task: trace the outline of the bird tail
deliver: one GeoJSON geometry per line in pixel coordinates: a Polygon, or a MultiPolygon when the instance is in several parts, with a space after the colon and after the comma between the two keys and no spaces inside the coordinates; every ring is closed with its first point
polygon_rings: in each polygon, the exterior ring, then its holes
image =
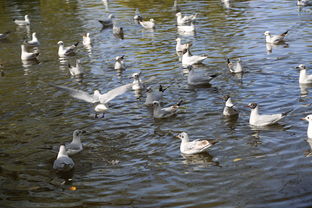
{"type": "Polygon", "coordinates": [[[75,43],[75,44],[73,45],[77,47],[79,43],[79,41],[75,43]]]}
{"type": "Polygon", "coordinates": [[[4,34],[6,35],[11,33],[11,31],[6,31],[4,34]]]}
{"type": "Polygon", "coordinates": [[[161,92],[165,92],[165,90],[166,90],[170,87],[168,86],[164,88],[160,83],[159,88],[160,93],[161,92]]]}
{"type": "Polygon", "coordinates": [[[289,30],[285,31],[287,32],[282,33],[282,36],[286,36],[288,34],[289,30]]]}
{"type": "Polygon", "coordinates": [[[230,64],[231,62],[229,58],[227,58],[227,63],[230,64]]]}
{"type": "Polygon", "coordinates": [[[175,105],[177,106],[181,106],[181,104],[185,101],[181,100],[175,105]]]}
{"type": "Polygon", "coordinates": [[[217,73],[209,76],[212,78],[215,78],[221,74],[219,73],[217,73]]]}

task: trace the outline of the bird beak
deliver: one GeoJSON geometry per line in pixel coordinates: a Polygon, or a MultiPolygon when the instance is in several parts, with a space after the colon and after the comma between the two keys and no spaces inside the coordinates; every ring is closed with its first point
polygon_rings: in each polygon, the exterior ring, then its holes
{"type": "Polygon", "coordinates": [[[82,133],[88,133],[84,130],[82,130],[82,133]]]}
{"type": "Polygon", "coordinates": [[[297,67],[294,68],[299,69],[298,65],[297,67]]]}
{"type": "Polygon", "coordinates": [[[307,120],[304,118],[300,118],[300,120],[307,120]]]}

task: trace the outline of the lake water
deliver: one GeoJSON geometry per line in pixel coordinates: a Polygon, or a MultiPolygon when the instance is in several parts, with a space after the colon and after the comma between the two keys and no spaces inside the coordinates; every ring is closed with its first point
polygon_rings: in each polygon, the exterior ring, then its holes
{"type": "Polygon", "coordinates": [[[19,207],[172,207],[312,207],[312,158],[307,156],[311,149],[306,139],[307,122],[299,120],[311,112],[311,95],[309,86],[299,86],[298,81],[299,72],[294,68],[300,64],[312,65],[312,7],[298,8],[295,0],[278,1],[274,0],[233,0],[228,9],[219,0],[178,1],[183,13],[189,14],[197,12],[196,33],[187,35],[177,33],[175,15],[172,9],[173,1],[154,0],[110,1],[107,9],[101,0],[80,1],[70,0],[38,1],[0,0],[0,32],[12,31],[8,39],[0,42],[0,61],[4,66],[5,76],[0,78],[0,208],[19,207]],[[177,116],[163,120],[154,120],[150,109],[144,106],[144,97],[137,100],[132,91],[110,102],[111,108],[103,119],[94,119],[93,105],[73,99],[67,94],[52,87],[48,83],[64,85],[89,92],[99,88],[103,92],[129,82],[131,74],[141,71],[144,80],[156,76],[151,84],[156,87],[160,84],[171,87],[165,92],[164,103],[168,105],[184,99],[183,107],[177,116]],[[211,88],[192,88],[187,85],[187,77],[184,73],[175,50],[176,37],[181,37],[183,42],[193,42],[192,54],[206,54],[210,57],[197,70],[208,74],[221,73],[212,83],[211,88]],[[84,129],[88,133],[82,137],[84,151],[72,157],[76,164],[74,172],[70,175],[58,175],[51,169],[60,144],[71,141],[74,129],[84,129]],[[89,32],[94,44],[90,52],[80,45],[76,57],[70,57],[68,61],[73,64],[79,57],[86,74],[82,80],[72,79],[67,68],[67,62],[59,61],[57,53],[57,42],[61,40],[67,45],[80,41],[84,32],[89,32]],[[262,113],[282,112],[293,109],[292,113],[277,125],[262,129],[253,129],[248,124],[250,110],[244,106],[251,102],[258,102],[262,113]],[[214,138],[219,142],[209,149],[209,153],[184,158],[179,151],[180,140],[174,137],[181,131],[187,131],[191,139],[214,138]],[[31,32],[36,32],[41,44],[40,49],[39,64],[25,65],[20,61],[20,45],[24,39],[28,39],[31,32]],[[103,30],[97,20],[106,18],[109,13],[113,13],[125,32],[125,40],[119,40],[112,35],[111,29],[103,30]],[[240,112],[238,120],[228,120],[222,117],[223,103],[220,97],[229,93],[240,112]],[[263,33],[268,30],[274,35],[289,30],[289,34],[286,38],[287,45],[274,46],[271,52],[267,51],[263,33]],[[156,19],[156,30],[146,31],[133,22],[134,9],[138,7],[144,17],[156,19]],[[241,58],[247,72],[241,77],[231,75],[227,70],[225,57],[241,58]],[[114,58],[119,55],[126,55],[127,69],[120,76],[113,68],[114,58]],[[16,27],[11,20],[15,18],[21,19],[26,13],[31,17],[31,28],[16,27]]]}

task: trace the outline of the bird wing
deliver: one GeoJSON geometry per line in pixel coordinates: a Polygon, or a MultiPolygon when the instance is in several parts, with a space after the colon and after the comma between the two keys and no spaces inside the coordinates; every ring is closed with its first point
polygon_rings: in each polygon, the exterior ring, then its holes
{"type": "Polygon", "coordinates": [[[260,125],[268,125],[273,124],[277,122],[283,118],[282,114],[273,114],[269,115],[259,115],[259,117],[257,123],[260,125]]]}
{"type": "Polygon", "coordinates": [[[71,158],[67,157],[62,157],[58,158],[58,159],[54,161],[53,167],[54,169],[63,170],[71,170],[69,169],[73,168],[74,164],[73,160],[71,158]]]}
{"type": "Polygon", "coordinates": [[[127,91],[131,89],[132,85],[132,83],[128,83],[130,84],[123,85],[113,89],[104,94],[100,96],[99,101],[100,99],[100,103],[105,103],[103,104],[107,103],[116,97],[123,94],[127,91]]]}
{"type": "Polygon", "coordinates": [[[77,99],[82,100],[86,102],[93,103],[99,102],[99,99],[93,95],[91,95],[88,93],[84,91],[71,88],[65,86],[55,85],[51,85],[57,88],[65,91],[71,95],[69,96],[71,96],[77,99]]]}

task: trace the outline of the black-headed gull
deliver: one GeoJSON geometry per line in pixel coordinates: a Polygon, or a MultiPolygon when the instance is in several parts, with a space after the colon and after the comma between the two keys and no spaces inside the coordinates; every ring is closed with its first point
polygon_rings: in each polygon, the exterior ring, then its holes
{"type": "Polygon", "coordinates": [[[66,153],[69,155],[73,155],[78,153],[82,151],[83,149],[83,147],[81,141],[81,135],[86,132],[83,130],[75,130],[73,133],[73,138],[71,143],[65,145],[66,153]]]}
{"type": "Polygon", "coordinates": [[[307,134],[308,138],[312,139],[312,114],[308,115],[305,117],[301,119],[304,120],[308,121],[309,124],[308,125],[307,134]]]}
{"type": "Polygon", "coordinates": [[[21,60],[25,61],[29,60],[33,60],[37,58],[39,56],[39,52],[27,52],[26,49],[25,45],[21,45],[21,60]]]}
{"type": "Polygon", "coordinates": [[[146,88],[146,99],[144,105],[153,105],[153,102],[156,101],[161,102],[161,100],[163,96],[164,91],[169,87],[165,88],[161,85],[158,86],[160,87],[156,90],[155,90],[151,87],[150,86],[146,88]]]}
{"type": "Polygon", "coordinates": [[[153,101],[153,117],[158,119],[171,117],[177,113],[177,110],[182,103],[183,101],[181,100],[176,104],[169,107],[162,108],[159,101],[153,101]]]}
{"type": "Polygon", "coordinates": [[[225,95],[224,98],[225,102],[225,106],[223,111],[223,115],[226,116],[238,116],[238,111],[234,108],[234,104],[233,104],[230,96],[229,95],[225,95]]]}
{"type": "Polygon", "coordinates": [[[189,137],[187,133],[185,132],[183,132],[177,135],[177,137],[181,139],[180,150],[181,153],[187,155],[191,155],[201,153],[205,151],[214,144],[216,143],[215,141],[211,142],[210,142],[207,140],[198,140],[189,141],[189,137]]]}
{"type": "Polygon", "coordinates": [[[63,172],[69,171],[73,168],[75,164],[73,160],[69,157],[67,153],[64,145],[61,145],[59,149],[58,156],[57,154],[57,159],[54,161],[53,168],[54,169],[58,171],[63,172]]]}
{"type": "Polygon", "coordinates": [[[190,85],[195,86],[199,86],[210,85],[210,81],[217,77],[219,75],[218,73],[211,75],[203,75],[205,74],[195,72],[195,71],[192,66],[188,66],[188,70],[189,70],[187,82],[190,85]]]}
{"type": "Polygon", "coordinates": [[[74,44],[70,46],[66,47],[64,47],[64,45],[63,41],[59,41],[57,44],[59,45],[58,53],[59,57],[63,57],[73,55],[75,54],[75,50],[77,47],[79,43],[80,42],[77,42],[74,44]]]}
{"type": "Polygon", "coordinates": [[[263,126],[272,125],[276,123],[286,116],[291,111],[283,112],[285,113],[271,114],[266,115],[262,114],[260,116],[259,111],[259,107],[257,103],[249,103],[248,106],[251,110],[249,122],[250,125],[255,126],[263,126]]]}
{"type": "Polygon", "coordinates": [[[141,77],[140,79],[141,75],[141,72],[137,73],[133,73],[132,76],[133,80],[132,85],[132,90],[139,91],[140,91],[146,88],[145,84],[150,82],[154,80],[157,77],[154,77],[154,76],[144,81],[142,81],[141,77]]]}
{"type": "Polygon", "coordinates": [[[133,18],[134,20],[139,21],[143,20],[143,18],[141,14],[140,13],[138,8],[136,8],[134,17],[133,18]]]}
{"type": "Polygon", "coordinates": [[[199,64],[203,62],[204,60],[208,58],[208,56],[191,55],[190,51],[189,47],[190,49],[190,44],[187,44],[186,49],[182,52],[184,53],[182,57],[182,65],[183,67],[187,67],[195,64],[199,64]]]}
{"type": "Polygon", "coordinates": [[[30,25],[30,20],[28,16],[29,15],[25,15],[24,20],[21,20],[13,19],[13,22],[17,25],[21,26],[30,25]]]}
{"type": "Polygon", "coordinates": [[[26,44],[30,46],[37,47],[41,44],[40,43],[38,39],[35,32],[33,33],[32,34],[32,39],[28,41],[25,41],[25,45],[26,44]]]}
{"type": "Polygon", "coordinates": [[[266,38],[266,41],[267,43],[276,44],[284,42],[284,39],[287,34],[288,34],[288,29],[287,31],[281,34],[277,35],[270,35],[272,34],[268,31],[267,30],[264,34],[266,38]]]}
{"type": "Polygon", "coordinates": [[[190,16],[185,16],[183,17],[181,12],[177,12],[179,13],[176,13],[177,21],[177,25],[180,26],[185,25],[189,23],[194,22],[197,16],[197,14],[189,15],[190,16]]]}
{"type": "Polygon", "coordinates": [[[98,20],[102,25],[102,30],[108,28],[112,27],[113,25],[113,21],[114,15],[112,14],[110,14],[107,19],[103,20],[98,20]]]}
{"type": "Polygon", "coordinates": [[[124,39],[124,31],[122,27],[116,26],[114,23],[113,28],[113,35],[118,38],[123,39],[124,39]]]}
{"type": "Polygon", "coordinates": [[[5,39],[6,39],[11,32],[10,31],[6,31],[8,32],[0,33],[0,40],[5,39]]]}
{"type": "Polygon", "coordinates": [[[80,61],[78,58],[76,61],[76,66],[69,65],[71,64],[69,62],[68,65],[69,71],[72,76],[82,76],[84,72],[82,68],[80,66],[80,61]]]}
{"type": "Polygon", "coordinates": [[[312,84],[312,75],[308,75],[307,73],[307,69],[305,65],[304,64],[300,64],[300,65],[296,67],[296,68],[300,70],[299,81],[300,84],[312,84]]]}
{"type": "Polygon", "coordinates": [[[139,20],[140,25],[144,28],[147,29],[154,29],[155,27],[155,20],[153,19],[151,19],[148,21],[139,20]]]}
{"type": "Polygon", "coordinates": [[[241,60],[239,57],[236,62],[237,63],[233,63],[228,57],[227,61],[227,65],[231,73],[241,73],[243,72],[243,68],[241,64],[241,60]]]}
{"type": "Polygon", "coordinates": [[[114,69],[119,71],[127,69],[126,68],[124,61],[124,57],[126,56],[123,55],[121,56],[117,56],[115,59],[114,69]]]}

